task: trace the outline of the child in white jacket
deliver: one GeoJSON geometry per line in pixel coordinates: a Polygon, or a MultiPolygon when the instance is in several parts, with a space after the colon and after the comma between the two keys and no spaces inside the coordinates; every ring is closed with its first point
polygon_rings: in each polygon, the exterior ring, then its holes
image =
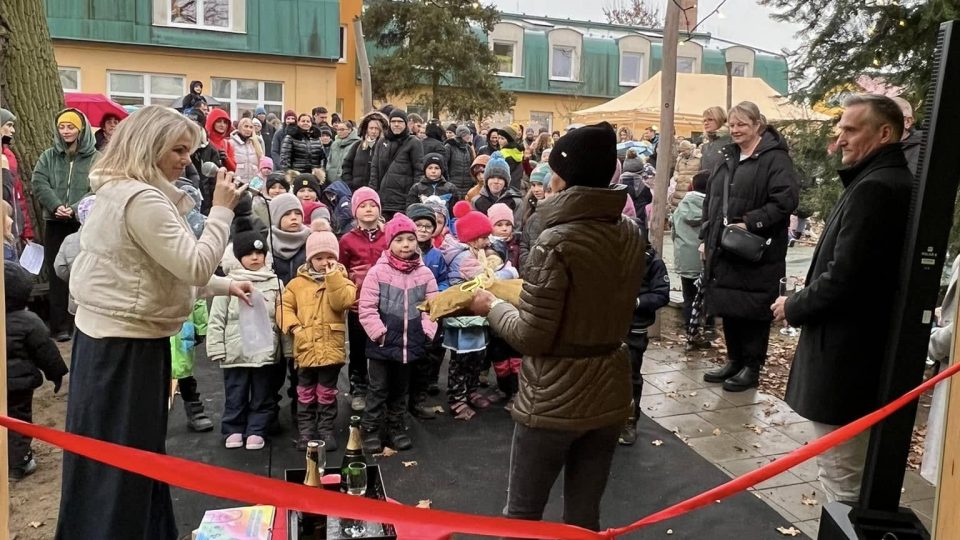
{"type": "Polygon", "coordinates": [[[265,446],[265,434],[274,413],[276,394],[273,385],[273,371],[267,368],[279,361],[283,354],[279,331],[275,322],[276,307],[282,294],[282,285],[267,262],[267,241],[247,218],[235,223],[232,253],[225,254],[222,268],[229,278],[239,281],[250,281],[262,295],[271,320],[273,335],[273,346],[269,352],[252,356],[245,353],[239,320],[240,300],[230,297],[218,297],[214,299],[210,314],[207,337],[207,353],[210,360],[220,362],[224,376],[225,401],[221,424],[226,449],[239,448],[245,445],[247,450],[259,450],[265,446]]]}

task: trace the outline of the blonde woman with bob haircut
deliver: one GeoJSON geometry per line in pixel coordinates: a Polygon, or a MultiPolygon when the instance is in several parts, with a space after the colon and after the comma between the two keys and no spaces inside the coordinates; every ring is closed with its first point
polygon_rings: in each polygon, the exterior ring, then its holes
{"type": "Polygon", "coordinates": [[[769,125],[753,102],[742,102],[729,110],[728,122],[733,143],[723,147],[721,163],[712,171],[703,205],[704,226],[701,234],[705,256],[704,276],[706,313],[722,317],[728,356],[725,366],[703,374],[706,382],[721,383],[725,391],[740,392],[757,386],[767,352],[770,327],[773,318],[769,307],[779,295],[779,282],[786,272],[785,259],[788,245],[787,230],[790,216],[796,208],[799,200],[799,181],[786,142],[776,129],[769,125]],[[756,262],[721,247],[721,239],[727,224],[742,229],[769,242],[756,262]],[[728,190],[728,203],[724,209],[725,185],[728,190]]]}
{"type": "MultiPolygon", "coordinates": [[[[71,273],[71,289],[77,305],[66,428],[67,432],[164,454],[171,369],[170,337],[180,331],[194,304],[199,287],[207,294],[232,295],[246,300],[253,285],[212,276],[226,249],[233,209],[244,191],[233,184],[233,174],[219,170],[210,213],[202,236],[198,240],[183,217],[195,206],[190,196],[174,187],[201,138],[198,125],[169,108],[148,105],[121,122],[104,154],[91,171],[90,186],[99,201],[85,223],[80,236],[80,250],[71,273]]],[[[56,539],[120,538],[178,539],[168,485],[65,452],[60,513],[56,539]]]]}
{"type": "Polygon", "coordinates": [[[703,111],[703,120],[704,136],[700,147],[701,159],[700,168],[712,173],[723,160],[723,148],[727,145],[732,143],[727,126],[727,114],[721,107],[713,106],[703,111]]]}

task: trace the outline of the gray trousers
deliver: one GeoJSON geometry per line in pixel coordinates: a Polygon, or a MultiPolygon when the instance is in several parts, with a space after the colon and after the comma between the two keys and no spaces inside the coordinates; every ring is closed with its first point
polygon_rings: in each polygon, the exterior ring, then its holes
{"type": "MultiPolygon", "coordinates": [[[[870,436],[870,429],[856,436],[846,442],[828,450],[817,456],[817,462],[820,482],[828,502],[855,502],[859,500],[863,472],[870,436]]],[[[825,436],[843,426],[832,425],[813,422],[814,432],[817,438],[825,436]]]]}
{"type": "Polygon", "coordinates": [[[508,501],[504,513],[506,517],[530,520],[541,520],[553,485],[562,468],[564,472],[563,483],[564,504],[563,519],[565,523],[596,531],[600,531],[600,504],[607,482],[622,423],[586,431],[572,431],[532,428],[519,424],[515,424],[510,457],[510,474],[508,488],[508,501]]]}

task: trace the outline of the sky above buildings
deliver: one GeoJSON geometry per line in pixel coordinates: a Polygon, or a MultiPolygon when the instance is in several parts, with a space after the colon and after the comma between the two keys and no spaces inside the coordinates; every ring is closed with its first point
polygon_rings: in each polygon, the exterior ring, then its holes
{"type": "MultiPolygon", "coordinates": [[[[769,17],[774,12],[769,8],[760,5],[754,0],[726,0],[721,9],[722,17],[715,14],[705,21],[698,30],[709,32],[715,36],[753,47],[779,53],[784,48],[792,49],[799,43],[795,36],[799,26],[775,21],[769,17]]],[[[580,20],[605,21],[602,8],[611,4],[615,0],[491,0],[501,11],[580,20]]],[[[702,19],[719,5],[722,0],[700,0],[698,19],[702,19]]],[[[661,16],[666,12],[666,0],[647,0],[648,5],[659,7],[661,16]]]]}

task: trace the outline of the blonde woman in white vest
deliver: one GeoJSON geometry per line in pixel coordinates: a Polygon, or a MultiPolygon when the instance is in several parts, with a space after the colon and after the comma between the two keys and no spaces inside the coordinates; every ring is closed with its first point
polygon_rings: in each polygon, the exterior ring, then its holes
{"type": "MultiPolygon", "coordinates": [[[[71,274],[71,291],[77,303],[76,335],[73,347],[66,431],[157,453],[164,453],[171,363],[169,337],[177,333],[190,313],[197,294],[233,295],[247,300],[252,284],[212,276],[226,249],[233,210],[243,192],[233,184],[233,175],[222,168],[218,175],[211,208],[202,236],[198,240],[183,217],[195,204],[189,196],[173,187],[200,141],[200,131],[196,123],[168,108],[150,105],[132,114],[118,126],[106,151],[90,174],[90,185],[99,200],[80,236],[80,249],[71,274]]],[[[64,453],[60,516],[56,539],[120,538],[178,539],[168,486],[70,453],[64,453]]]]}

